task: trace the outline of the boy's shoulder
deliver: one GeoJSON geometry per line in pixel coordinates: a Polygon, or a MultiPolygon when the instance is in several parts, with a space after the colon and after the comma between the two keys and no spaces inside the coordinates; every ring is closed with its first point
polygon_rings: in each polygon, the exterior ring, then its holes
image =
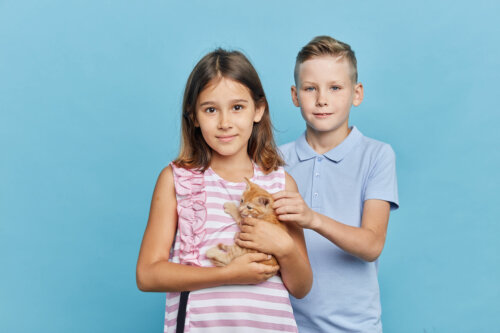
{"type": "Polygon", "coordinates": [[[395,153],[391,145],[385,142],[362,135],[360,142],[361,154],[365,155],[369,155],[375,158],[382,158],[384,157],[393,159],[395,157],[395,153]]]}

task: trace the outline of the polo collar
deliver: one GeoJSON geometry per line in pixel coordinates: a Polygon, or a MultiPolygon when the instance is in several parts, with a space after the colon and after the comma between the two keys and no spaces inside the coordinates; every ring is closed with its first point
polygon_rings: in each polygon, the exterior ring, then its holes
{"type": "MultiPolygon", "coordinates": [[[[361,132],[354,126],[353,126],[348,136],[337,146],[324,154],[322,155],[330,160],[337,163],[341,161],[352,149],[360,140],[363,136],[361,132]]],[[[312,148],[307,142],[306,139],[305,132],[297,139],[296,150],[298,157],[301,161],[306,160],[320,156],[320,154],[316,153],[312,148]]]]}

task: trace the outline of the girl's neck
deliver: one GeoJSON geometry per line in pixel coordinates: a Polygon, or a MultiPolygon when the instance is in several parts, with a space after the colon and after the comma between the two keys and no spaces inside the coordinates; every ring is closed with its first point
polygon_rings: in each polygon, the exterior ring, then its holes
{"type": "Polygon", "coordinates": [[[308,126],[306,130],[306,140],[311,147],[315,152],[319,154],[323,154],[329,151],[339,145],[349,134],[352,130],[346,124],[345,126],[333,131],[325,132],[319,132],[308,126]]]}
{"type": "Polygon", "coordinates": [[[214,172],[225,180],[231,182],[244,182],[244,177],[251,178],[253,177],[254,170],[252,161],[246,152],[244,156],[221,156],[213,153],[211,161],[210,167],[214,172]]]}

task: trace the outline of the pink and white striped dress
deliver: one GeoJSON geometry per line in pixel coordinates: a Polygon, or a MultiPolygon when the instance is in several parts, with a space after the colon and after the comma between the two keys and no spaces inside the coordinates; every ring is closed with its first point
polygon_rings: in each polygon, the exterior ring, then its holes
{"type": "MultiPolygon", "coordinates": [[[[267,281],[257,285],[236,285],[222,286],[193,291],[189,295],[186,309],[185,332],[193,333],[200,332],[206,333],[245,332],[251,333],[262,332],[298,332],[287,290],[279,276],[274,276],[267,281]]],[[[179,168],[172,164],[173,168],[179,218],[175,242],[171,252],[170,261],[178,263],[207,267],[214,267],[205,255],[207,250],[218,243],[233,244],[235,234],[239,229],[235,222],[223,209],[223,204],[229,200],[238,204],[242,193],[246,187],[246,183],[232,183],[221,178],[210,168],[203,173],[193,170],[179,168]]],[[[285,173],[283,167],[266,175],[254,163],[254,175],[250,180],[272,193],[285,189],[285,173]]],[[[180,292],[167,293],[164,332],[169,333],[175,332],[180,292]]]]}

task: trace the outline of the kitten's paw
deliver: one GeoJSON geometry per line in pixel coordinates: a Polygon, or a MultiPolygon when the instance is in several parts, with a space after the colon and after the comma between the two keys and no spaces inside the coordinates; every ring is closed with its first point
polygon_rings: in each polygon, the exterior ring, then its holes
{"type": "Polygon", "coordinates": [[[225,253],[218,247],[220,246],[215,246],[206,251],[206,257],[211,261],[214,266],[221,267],[226,266],[227,264],[223,259],[225,255],[225,253]]]}
{"type": "Polygon", "coordinates": [[[237,208],[235,204],[231,202],[227,202],[223,204],[224,212],[230,215],[232,215],[236,210],[237,212],[237,208]]]}
{"type": "Polygon", "coordinates": [[[220,246],[215,246],[207,250],[206,254],[205,254],[207,258],[212,259],[218,256],[221,251],[219,247],[220,246]]]}

